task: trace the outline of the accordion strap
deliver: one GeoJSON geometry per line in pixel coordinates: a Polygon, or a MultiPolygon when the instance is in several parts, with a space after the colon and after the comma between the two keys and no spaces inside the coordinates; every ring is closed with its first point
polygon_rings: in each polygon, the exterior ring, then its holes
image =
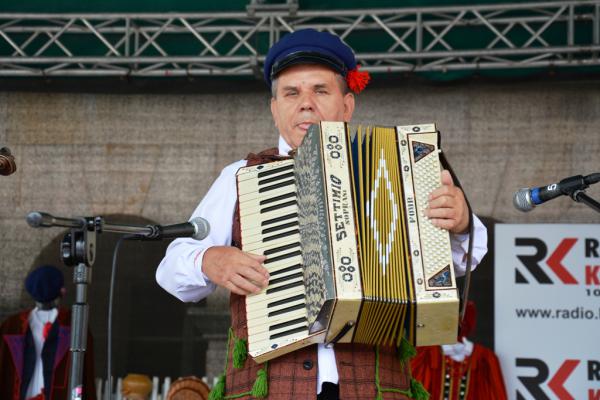
{"type": "Polygon", "coordinates": [[[468,233],[468,246],[466,264],[465,279],[461,296],[460,324],[461,326],[465,316],[466,307],[468,300],[470,284],[472,260],[473,244],[474,231],[473,214],[470,203],[458,178],[442,151],[440,151],[440,160],[443,167],[448,170],[456,186],[460,188],[463,192],[465,201],[466,202],[469,214],[468,233]]]}

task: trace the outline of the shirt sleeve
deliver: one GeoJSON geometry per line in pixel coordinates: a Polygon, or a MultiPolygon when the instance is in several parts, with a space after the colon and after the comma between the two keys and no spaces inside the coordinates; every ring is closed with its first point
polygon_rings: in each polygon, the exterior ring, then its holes
{"type": "MultiPolygon", "coordinates": [[[[450,234],[450,242],[452,251],[452,255],[456,276],[463,276],[466,272],[466,263],[469,240],[469,236],[467,232],[466,234],[450,234]]],[[[481,261],[487,252],[487,229],[475,214],[473,214],[474,233],[473,238],[473,246],[471,270],[473,270],[481,261]]]]}
{"type": "Polygon", "coordinates": [[[156,280],[161,287],[174,296],[185,302],[196,302],[206,297],[215,290],[216,285],[205,276],[201,268],[204,254],[207,249],[214,246],[230,245],[232,238],[232,223],[237,197],[237,189],[235,175],[238,169],[246,165],[246,160],[241,160],[226,167],[215,181],[190,218],[202,217],[210,223],[210,234],[204,239],[199,241],[191,238],[180,238],[173,241],[168,247],[165,255],[158,267],[156,273],[156,280]]]}

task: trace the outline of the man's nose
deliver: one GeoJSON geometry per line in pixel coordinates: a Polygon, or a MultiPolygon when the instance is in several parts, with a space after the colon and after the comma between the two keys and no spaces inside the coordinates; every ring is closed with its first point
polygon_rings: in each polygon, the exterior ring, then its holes
{"type": "Polygon", "coordinates": [[[300,110],[303,111],[314,111],[315,109],[315,105],[314,100],[312,94],[308,93],[301,95],[300,104],[300,110]]]}

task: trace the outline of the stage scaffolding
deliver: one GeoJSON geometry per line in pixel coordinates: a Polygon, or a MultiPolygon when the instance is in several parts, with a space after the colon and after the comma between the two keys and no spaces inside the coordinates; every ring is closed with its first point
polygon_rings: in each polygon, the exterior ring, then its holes
{"type": "Polygon", "coordinates": [[[497,4],[383,9],[301,10],[294,1],[268,6],[252,1],[243,12],[201,13],[154,13],[0,14],[0,77],[99,77],[120,76],[143,77],[218,76],[260,76],[266,50],[285,32],[309,27],[338,34],[356,50],[358,60],[364,69],[373,72],[434,72],[599,66],[600,44],[600,0],[588,1],[556,1],[497,4]]]}

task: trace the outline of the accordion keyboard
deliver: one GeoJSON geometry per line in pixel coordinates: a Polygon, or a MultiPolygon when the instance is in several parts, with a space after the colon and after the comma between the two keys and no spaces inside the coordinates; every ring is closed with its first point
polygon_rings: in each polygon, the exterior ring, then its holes
{"type": "Polygon", "coordinates": [[[249,343],[249,353],[255,357],[265,351],[271,351],[307,336],[308,329],[304,282],[296,199],[296,187],[293,168],[293,160],[286,160],[241,169],[238,173],[238,195],[243,251],[267,256],[264,265],[270,273],[269,285],[259,293],[247,296],[246,303],[249,343]]]}

